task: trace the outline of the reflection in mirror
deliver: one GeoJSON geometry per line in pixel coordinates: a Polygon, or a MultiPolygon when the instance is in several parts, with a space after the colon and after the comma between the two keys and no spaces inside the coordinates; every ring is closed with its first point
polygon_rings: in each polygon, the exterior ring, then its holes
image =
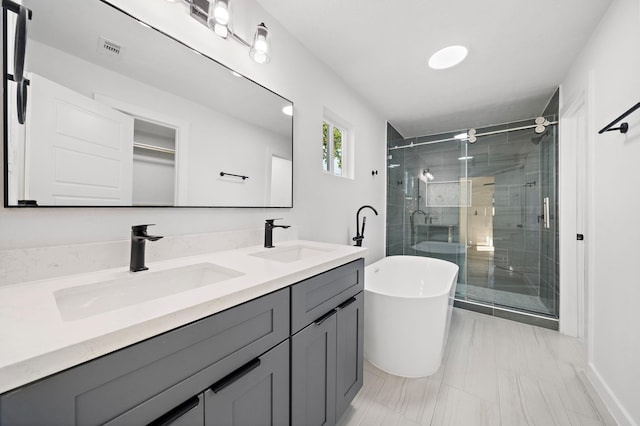
{"type": "MultiPolygon", "coordinates": [[[[33,12],[28,24],[24,76],[29,81],[25,125],[19,124],[17,118],[17,88],[10,69],[5,70],[7,155],[5,159],[6,205],[73,206],[292,207],[292,115],[283,113],[283,107],[293,107],[291,102],[143,23],[101,0],[24,0],[22,4],[33,12]]],[[[17,14],[5,10],[8,22],[5,31],[8,46],[12,46],[16,32],[17,14]]],[[[13,64],[13,48],[7,48],[7,64],[13,64]]]]}

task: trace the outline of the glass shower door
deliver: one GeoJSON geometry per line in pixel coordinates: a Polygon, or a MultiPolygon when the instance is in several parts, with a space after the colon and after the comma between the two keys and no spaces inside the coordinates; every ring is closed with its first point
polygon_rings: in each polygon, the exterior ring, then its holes
{"type": "Polygon", "coordinates": [[[398,254],[438,258],[455,263],[460,267],[455,299],[481,304],[492,309],[501,308],[553,318],[558,317],[557,214],[557,128],[550,124],[542,135],[531,129],[521,129],[531,124],[532,119],[479,129],[476,143],[453,139],[457,132],[391,141],[388,158],[387,255],[398,254]]]}
{"type": "Polygon", "coordinates": [[[466,299],[494,306],[553,317],[557,316],[554,303],[555,291],[554,266],[555,252],[553,247],[557,239],[550,224],[555,206],[555,145],[555,126],[550,126],[542,137],[532,129],[507,132],[479,138],[475,144],[469,147],[470,156],[474,158],[468,162],[468,174],[474,185],[472,204],[468,213],[466,299]],[[549,210],[545,215],[545,199],[549,210]]]}

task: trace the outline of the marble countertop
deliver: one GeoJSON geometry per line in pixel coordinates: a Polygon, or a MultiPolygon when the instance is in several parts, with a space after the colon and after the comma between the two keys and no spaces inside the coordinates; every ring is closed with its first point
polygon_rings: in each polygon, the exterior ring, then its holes
{"type": "Polygon", "coordinates": [[[279,262],[252,255],[271,250],[256,246],[164,261],[148,263],[149,271],[132,273],[125,267],[0,287],[0,388],[2,393],[194,321],[287,286],[364,256],[367,248],[306,241],[289,241],[278,244],[278,248],[302,246],[318,250],[314,255],[291,262],[279,262]],[[212,284],[74,320],[64,320],[58,308],[55,293],[60,290],[106,281],[130,278],[200,263],[208,263],[241,272],[242,275],[212,284]]]}

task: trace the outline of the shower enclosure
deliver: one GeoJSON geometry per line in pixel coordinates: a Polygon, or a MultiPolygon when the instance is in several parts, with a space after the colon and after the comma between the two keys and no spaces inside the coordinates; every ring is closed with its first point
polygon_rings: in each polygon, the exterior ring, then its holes
{"type": "Polygon", "coordinates": [[[459,306],[557,329],[558,307],[557,146],[556,114],[550,113],[536,123],[535,118],[500,125],[481,128],[466,130],[406,139],[389,125],[388,145],[387,255],[400,254],[440,258],[458,264],[460,268],[455,301],[459,306]]]}

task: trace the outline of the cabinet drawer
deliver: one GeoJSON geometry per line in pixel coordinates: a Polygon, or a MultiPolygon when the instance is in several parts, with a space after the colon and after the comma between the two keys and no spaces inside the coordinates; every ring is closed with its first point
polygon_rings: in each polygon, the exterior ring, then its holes
{"type": "Polygon", "coordinates": [[[354,296],[364,288],[364,259],[359,259],[303,281],[291,287],[291,333],[294,334],[341,303],[354,296]]]}
{"type": "Polygon", "coordinates": [[[149,406],[148,414],[152,420],[167,409],[177,405],[197,394],[230,372],[263,353],[288,337],[289,301],[289,288],[278,291],[94,360],[0,396],[0,425],[42,424],[53,425],[83,425],[104,424],[143,403],[149,406]],[[162,392],[172,387],[174,392],[162,392]]]}

